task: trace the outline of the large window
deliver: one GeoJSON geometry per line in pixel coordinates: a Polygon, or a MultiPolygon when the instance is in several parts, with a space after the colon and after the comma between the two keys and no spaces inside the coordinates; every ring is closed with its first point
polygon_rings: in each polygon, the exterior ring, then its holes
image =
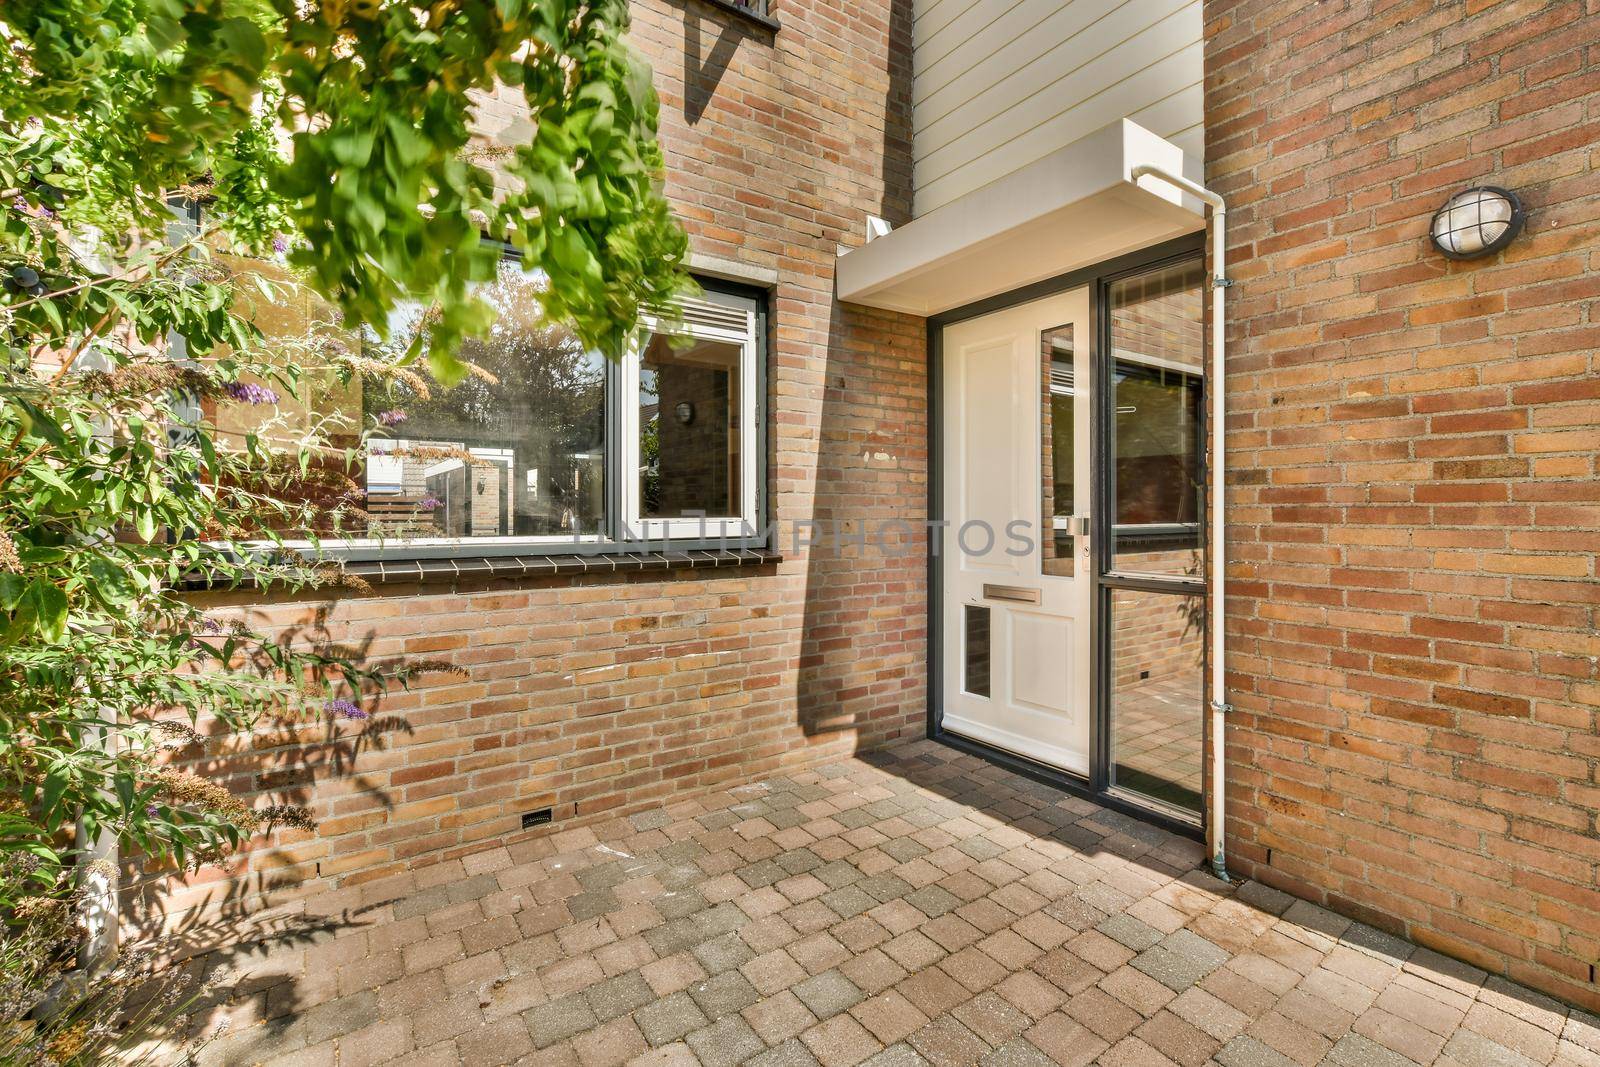
{"type": "MultiPolygon", "coordinates": [[[[411,538],[491,538],[574,539],[606,532],[606,438],[607,360],[580,345],[569,331],[542,318],[540,281],[509,258],[502,262],[498,278],[480,293],[497,310],[498,318],[489,336],[466,343],[459,354],[476,369],[465,381],[448,391],[424,380],[422,390],[404,378],[363,388],[363,413],[367,422],[388,432],[368,445],[363,485],[373,533],[411,538]]],[[[394,316],[390,345],[405,347],[422,324],[418,308],[404,308],[394,316]]]]}
{"type": "MultiPolygon", "coordinates": [[[[297,402],[269,387],[221,402],[212,414],[223,433],[288,437],[314,429],[352,458],[323,473],[317,533],[329,550],[358,557],[545,552],[650,540],[747,542],[758,532],[760,307],[756,296],[711,287],[662,320],[647,318],[639,345],[615,362],[583,347],[566,327],[544,318],[542,278],[507,255],[495,280],[480,291],[498,313],[490,335],[464,345],[460,355],[474,370],[464,382],[447,390],[429,378],[419,362],[400,375],[328,373],[305,385],[297,402]]],[[[312,298],[285,296],[287,285],[269,302],[255,295],[252,316],[271,335],[292,343],[314,334],[329,316],[312,298]]],[[[402,307],[393,315],[387,347],[397,352],[409,344],[424,320],[420,307],[402,307]]],[[[224,267],[287,283],[283,269],[268,262],[217,257],[224,267]]],[[[358,342],[365,356],[383,355],[375,336],[358,342]]]]}

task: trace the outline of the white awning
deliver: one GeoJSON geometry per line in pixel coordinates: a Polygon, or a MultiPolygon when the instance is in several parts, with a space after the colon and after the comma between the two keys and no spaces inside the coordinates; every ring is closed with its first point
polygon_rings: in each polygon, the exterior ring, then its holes
{"type": "Polygon", "coordinates": [[[1130,179],[1133,168],[1146,163],[1174,173],[1199,173],[1181,149],[1126,119],[1112,124],[837,258],[837,295],[843,301],[928,316],[1056,276],[1204,228],[1202,204],[1149,177],[1136,184],[1130,179]]]}

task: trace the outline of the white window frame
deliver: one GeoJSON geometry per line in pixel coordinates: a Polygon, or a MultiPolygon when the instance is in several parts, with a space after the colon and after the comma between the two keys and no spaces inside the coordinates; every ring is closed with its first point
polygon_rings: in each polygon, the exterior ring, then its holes
{"type": "MultiPolygon", "coordinates": [[[[281,544],[332,559],[410,560],[528,554],[581,554],[638,548],[637,541],[651,541],[690,548],[718,543],[752,545],[761,535],[765,441],[764,418],[766,381],[762,366],[763,299],[750,291],[725,291],[710,279],[699,297],[683,297],[673,315],[642,314],[637,339],[607,374],[605,464],[607,516],[601,529],[548,535],[491,535],[472,537],[350,537],[286,538],[281,544]],[[740,345],[740,515],[728,517],[646,519],[641,516],[639,416],[640,343],[657,331],[740,345]],[[620,480],[620,491],[610,488],[620,480]]],[[[518,475],[510,458],[491,457],[504,464],[513,479],[518,475]]],[[[183,339],[175,334],[168,340],[181,358],[183,339]]],[[[185,225],[198,226],[198,207],[185,225]]],[[[475,447],[474,452],[502,451],[475,447]]],[[[380,453],[389,449],[381,444],[374,451],[380,453]]]]}
{"type": "Polygon", "coordinates": [[[678,321],[665,321],[651,313],[642,316],[640,335],[623,358],[618,401],[621,411],[620,469],[622,481],[620,528],[625,539],[636,541],[701,541],[752,537],[758,532],[760,495],[759,456],[764,446],[759,419],[757,309],[753,299],[707,289],[700,297],[681,300],[678,321]],[[740,514],[731,516],[682,517],[650,519],[642,516],[640,417],[641,346],[656,332],[739,345],[739,412],[740,514]]]}

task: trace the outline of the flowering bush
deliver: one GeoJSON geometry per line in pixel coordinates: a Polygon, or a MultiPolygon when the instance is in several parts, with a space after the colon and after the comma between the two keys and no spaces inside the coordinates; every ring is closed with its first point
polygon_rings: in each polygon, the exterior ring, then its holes
{"type": "MultiPolygon", "coordinates": [[[[115,1061],[127,1066],[153,1062],[196,1063],[196,1054],[220,1032],[216,1031],[177,1050],[177,1056],[163,1054],[159,1043],[139,1039],[144,1032],[180,1029],[198,991],[189,976],[156,972],[151,954],[144,951],[128,953],[111,965],[87,975],[76,968],[77,940],[72,897],[27,898],[15,909],[13,929],[0,943],[0,1063],[10,1067],[83,1067],[115,1061]]],[[[0,887],[15,886],[27,868],[26,857],[12,856],[0,870],[0,887]]]]}
{"type": "MultiPolygon", "coordinates": [[[[308,813],[275,797],[247,798],[177,765],[265,716],[361,720],[363,696],[448,664],[358,661],[335,645],[282,645],[267,632],[208,618],[185,593],[191,585],[299,590],[360,585],[284,533],[325,529],[327,508],[349,508],[348,435],[334,448],[319,421],[288,432],[272,415],[322,376],[452,384],[467,374],[456,343],[488,328],[490,313],[471,288],[495,277],[500,254],[482,235],[510,243],[545,279],[544,304],[588,345],[619,352],[643,303],[661,303],[680,287],[685,242],[658,190],[660,158],[648,72],[622,40],[627,0],[453,0],[421,7],[404,2],[127,0],[111,5],[61,0],[0,5],[0,347],[0,863],[23,873],[0,881],[0,916],[14,920],[64,897],[90,846],[111,844],[173,868],[216,860],[251,835],[284,824],[309,827],[308,813]],[[503,82],[523,91],[535,133],[496,162],[501,181],[470,152],[474,100],[503,82]],[[241,300],[287,300],[300,287],[331,311],[306,337],[267,336],[241,300]],[[391,310],[403,303],[427,307],[426,324],[406,346],[384,345],[391,310]],[[220,249],[274,259],[280,279],[225,268],[220,249]],[[204,226],[180,226],[173,201],[205,203],[204,226]],[[219,430],[219,413],[252,409],[252,417],[219,430]]],[[[397,408],[373,417],[356,442],[405,420],[397,408]]],[[[0,1026],[15,1025],[25,1003],[5,1001],[0,1026]]]]}

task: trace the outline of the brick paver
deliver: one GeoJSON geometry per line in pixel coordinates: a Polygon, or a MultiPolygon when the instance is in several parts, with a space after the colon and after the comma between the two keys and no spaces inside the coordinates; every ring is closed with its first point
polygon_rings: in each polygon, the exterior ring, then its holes
{"type": "Polygon", "coordinates": [[[1200,845],[922,741],[836,765],[750,783],[612,823],[567,831],[303,902],[294,910],[260,917],[277,936],[208,958],[216,1003],[199,1025],[234,1024],[203,1056],[214,1064],[612,1064],[999,1065],[1439,1065],[1600,1066],[1600,1019],[1254,883],[1225,884],[1203,871],[1200,845]]]}

